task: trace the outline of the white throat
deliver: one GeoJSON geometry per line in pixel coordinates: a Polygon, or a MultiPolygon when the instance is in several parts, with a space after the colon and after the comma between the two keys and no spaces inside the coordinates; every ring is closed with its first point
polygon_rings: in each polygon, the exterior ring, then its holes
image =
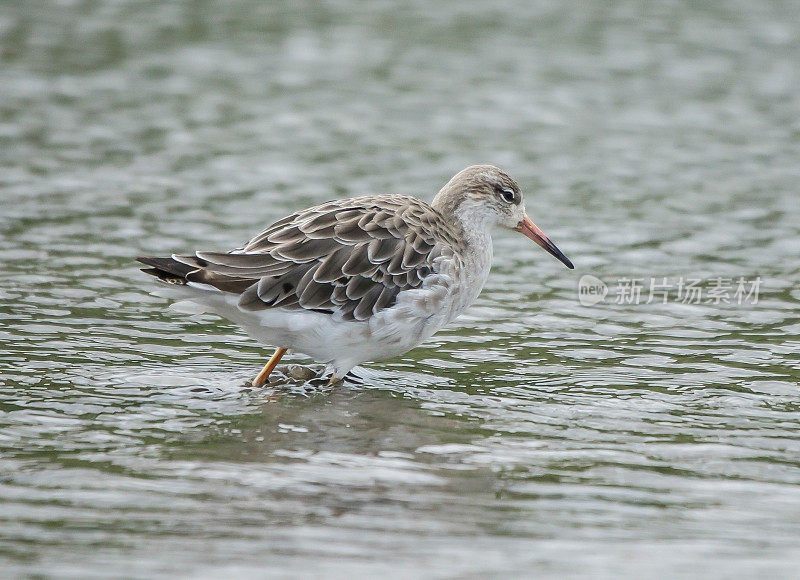
{"type": "Polygon", "coordinates": [[[491,235],[491,230],[494,225],[494,216],[476,203],[473,204],[470,200],[465,200],[454,212],[462,227],[462,233],[466,248],[462,256],[464,263],[463,274],[467,282],[463,296],[458,300],[460,308],[456,307],[459,311],[464,309],[476,298],[482,289],[489,274],[493,259],[493,247],[491,235]]]}
{"type": "Polygon", "coordinates": [[[455,209],[454,214],[462,227],[462,233],[464,241],[469,248],[474,251],[481,251],[483,247],[487,247],[490,254],[492,250],[491,231],[494,225],[494,216],[480,204],[469,200],[465,200],[455,209]]]}

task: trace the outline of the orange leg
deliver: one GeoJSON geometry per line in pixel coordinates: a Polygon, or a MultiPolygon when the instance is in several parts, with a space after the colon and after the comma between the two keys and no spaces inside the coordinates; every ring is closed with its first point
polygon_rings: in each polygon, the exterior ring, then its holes
{"type": "Polygon", "coordinates": [[[252,385],[257,388],[263,387],[267,382],[268,377],[277,365],[283,356],[287,351],[287,349],[281,347],[276,349],[276,350],[263,369],[252,382],[252,385]]]}

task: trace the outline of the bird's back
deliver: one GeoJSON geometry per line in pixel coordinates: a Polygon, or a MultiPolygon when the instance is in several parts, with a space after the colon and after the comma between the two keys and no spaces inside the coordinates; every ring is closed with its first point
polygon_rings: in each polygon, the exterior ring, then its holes
{"type": "Polygon", "coordinates": [[[147,272],[169,281],[176,281],[238,295],[238,306],[241,310],[254,311],[275,308],[324,312],[344,321],[364,320],[395,304],[401,292],[421,287],[425,279],[436,271],[441,259],[457,258],[459,251],[458,232],[437,211],[423,201],[405,195],[376,195],[331,201],[296,212],[272,224],[241,247],[227,253],[198,251],[194,255],[174,256],[170,258],[140,258],[142,262],[154,267],[147,272]]]}

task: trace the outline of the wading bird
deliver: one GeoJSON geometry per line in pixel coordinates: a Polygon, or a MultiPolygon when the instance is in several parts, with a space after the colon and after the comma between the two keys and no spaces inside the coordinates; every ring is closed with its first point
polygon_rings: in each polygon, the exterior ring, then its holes
{"type": "Polygon", "coordinates": [[[572,263],[528,217],[518,184],[498,167],[477,164],[460,171],[440,190],[430,205],[414,197],[402,195],[374,195],[331,201],[295,212],[268,227],[243,246],[226,253],[204,251],[168,257],[141,257],[137,259],[150,267],[142,270],[172,285],[174,297],[193,300],[242,327],[253,339],[278,348],[252,383],[261,388],[283,355],[290,349],[327,364],[331,372],[330,384],[340,381],[356,364],[392,358],[413,349],[465,310],[477,298],[487,278],[493,257],[491,232],[498,227],[521,232],[572,269],[572,263]]]}

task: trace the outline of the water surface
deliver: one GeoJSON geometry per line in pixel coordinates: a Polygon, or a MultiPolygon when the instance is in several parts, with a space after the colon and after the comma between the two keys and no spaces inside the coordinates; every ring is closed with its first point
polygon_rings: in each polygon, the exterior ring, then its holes
{"type": "Polygon", "coordinates": [[[0,8],[0,471],[0,562],[8,576],[243,577],[263,576],[386,577],[794,577],[800,560],[800,284],[800,71],[800,8],[793,2],[534,2],[209,2],[10,2],[0,8]],[[430,197],[457,170],[478,161],[500,164],[522,183],[532,217],[577,265],[572,272],[513,232],[496,237],[496,264],[483,294],[467,315],[403,358],[360,368],[362,383],[327,392],[291,385],[263,392],[242,388],[270,354],[221,318],[172,312],[132,261],[135,255],[232,248],[287,212],[335,197],[385,191],[430,197]],[[757,304],[681,304],[673,287],[667,303],[617,304],[619,279],[741,279],[762,281],[757,304]],[[578,281],[588,273],[609,285],[607,300],[588,308],[578,303],[578,281]]]}

